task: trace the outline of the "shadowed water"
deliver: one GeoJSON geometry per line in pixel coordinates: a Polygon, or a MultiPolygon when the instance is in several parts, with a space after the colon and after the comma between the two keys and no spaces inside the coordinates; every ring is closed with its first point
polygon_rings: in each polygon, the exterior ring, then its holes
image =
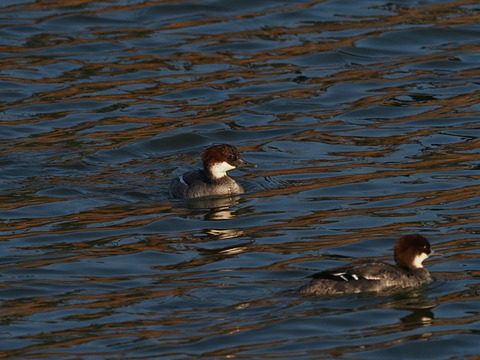
{"type": "Polygon", "coordinates": [[[0,4],[0,275],[0,357],[4,359],[224,359],[228,358],[343,359],[477,359],[479,354],[480,160],[480,5],[475,1],[126,1],[103,2],[87,0],[5,1],[0,4]],[[331,299],[302,298],[291,294],[311,273],[355,259],[373,257],[390,261],[395,238],[407,232],[423,233],[442,256],[425,261],[436,281],[427,287],[384,296],[350,296],[331,299]],[[243,158],[259,167],[230,172],[248,192],[237,198],[189,203],[168,200],[166,189],[171,178],[200,165],[198,155],[208,145],[228,142],[241,150],[243,158]]]}

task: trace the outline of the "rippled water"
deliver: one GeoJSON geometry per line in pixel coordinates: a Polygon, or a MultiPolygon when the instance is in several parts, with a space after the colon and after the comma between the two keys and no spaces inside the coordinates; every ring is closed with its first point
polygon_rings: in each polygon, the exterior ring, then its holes
{"type": "Polygon", "coordinates": [[[478,359],[480,311],[479,261],[480,143],[480,6],[477,1],[177,1],[5,0],[0,4],[0,103],[1,291],[0,357],[7,359],[186,359],[190,358],[383,359],[395,358],[478,359]],[[429,238],[435,250],[443,255],[426,262],[437,281],[427,288],[385,297],[350,296],[333,299],[308,299],[287,295],[312,272],[365,256],[390,260],[392,243],[401,234],[418,231],[429,238]],[[235,202],[189,204],[169,201],[165,192],[170,178],[198,165],[198,153],[212,143],[230,143],[239,147],[248,161],[256,163],[259,168],[232,172],[248,191],[235,202]]]}

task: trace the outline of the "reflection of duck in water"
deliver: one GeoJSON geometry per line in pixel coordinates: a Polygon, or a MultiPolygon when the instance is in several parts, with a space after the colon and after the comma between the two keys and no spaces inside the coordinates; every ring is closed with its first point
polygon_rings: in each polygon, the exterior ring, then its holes
{"type": "Polygon", "coordinates": [[[211,146],[199,154],[203,162],[203,170],[199,170],[188,172],[172,180],[170,186],[169,191],[171,197],[180,199],[187,198],[212,197],[235,195],[244,193],[243,187],[227,175],[227,171],[240,167],[249,166],[256,166],[243,160],[235,146],[225,144],[211,146]]]}
{"type": "Polygon", "coordinates": [[[422,262],[433,253],[426,238],[417,234],[409,234],[401,237],[394,246],[394,257],[396,265],[369,259],[363,260],[358,260],[346,265],[322,271],[311,275],[313,279],[298,290],[298,294],[319,296],[328,295],[342,295],[355,293],[372,292],[422,286],[433,281],[427,270],[423,267],[422,262]]]}

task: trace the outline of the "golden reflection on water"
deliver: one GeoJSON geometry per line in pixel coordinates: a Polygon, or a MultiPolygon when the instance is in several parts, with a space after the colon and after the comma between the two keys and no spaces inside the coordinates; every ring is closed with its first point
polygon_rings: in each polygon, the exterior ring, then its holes
{"type": "MultiPolygon", "coordinates": [[[[475,0],[417,6],[382,4],[385,14],[332,17],[330,21],[300,21],[270,25],[269,16],[315,13],[323,1],[192,15],[175,13],[154,19],[147,16],[156,6],[190,4],[185,1],[150,1],[126,4],[71,1],[36,1],[3,8],[4,13],[18,13],[32,35],[10,35],[23,37],[0,46],[5,56],[0,63],[0,81],[8,84],[8,101],[0,99],[1,125],[8,127],[10,136],[1,139],[0,153],[7,176],[0,196],[3,218],[0,244],[8,244],[1,290],[8,295],[2,302],[4,324],[30,327],[14,337],[31,344],[17,350],[0,350],[0,357],[48,357],[57,354],[80,356],[74,349],[103,342],[138,348],[192,346],[222,336],[245,336],[247,340],[217,349],[205,347],[202,357],[236,357],[258,352],[258,357],[283,356],[277,349],[297,341],[296,354],[328,358],[391,348],[402,344],[471,334],[470,325],[480,321],[473,311],[451,318],[437,308],[470,306],[480,298],[475,280],[479,270],[464,267],[478,258],[478,208],[472,201],[480,195],[479,172],[466,172],[478,159],[478,105],[480,92],[475,85],[479,71],[474,63],[448,69],[447,65],[479,52],[479,44],[447,38],[442,45],[428,43],[436,31],[476,28],[480,20],[475,0]],[[391,260],[389,240],[410,229],[426,229],[436,250],[444,256],[427,261],[442,284],[425,294],[409,294],[410,308],[395,321],[373,326],[348,320],[348,312],[323,301],[308,307],[303,299],[278,297],[276,291],[300,285],[308,263],[322,264],[320,260],[350,260],[339,248],[362,243],[366,239],[383,242],[375,257],[391,260]],[[243,152],[260,158],[265,166],[237,177],[261,185],[241,198],[196,206],[172,203],[161,193],[171,175],[198,160],[192,154],[208,142],[236,141],[243,152]],[[299,318],[320,333],[319,320],[338,326],[329,316],[335,312],[353,324],[344,328],[344,343],[299,351],[303,344],[333,342],[339,335],[308,334],[289,340],[297,328],[282,324],[299,318]],[[409,40],[396,33],[417,29],[427,44],[405,46],[405,56],[388,55],[396,50],[390,39],[409,40]],[[340,227],[345,220],[367,217],[366,223],[340,227]],[[78,29],[63,34],[59,29],[78,20],[78,29]],[[448,143],[435,144],[438,134],[452,136],[448,143]],[[257,25],[228,25],[252,19],[259,21],[257,25]],[[364,185],[377,185],[377,192],[363,192],[364,185]],[[283,335],[282,339],[267,337],[261,330],[283,335]],[[97,200],[81,208],[74,200],[97,200]],[[315,144],[325,144],[326,153],[316,153],[315,144]],[[436,187],[443,176],[449,187],[436,187]],[[228,31],[207,30],[223,24],[228,31]],[[257,295],[266,288],[272,289],[268,296],[257,295]],[[140,15],[149,18],[145,23],[135,21],[140,15]],[[335,201],[337,205],[325,206],[324,200],[335,201]],[[248,334],[261,334],[255,342],[248,334]],[[431,187],[412,187],[431,182],[431,187]],[[299,146],[290,152],[287,144],[299,146]]],[[[373,310],[405,310],[402,300],[389,298],[366,306],[357,305],[356,314],[373,310]]],[[[114,346],[88,355],[104,356],[118,353],[114,346]]]]}

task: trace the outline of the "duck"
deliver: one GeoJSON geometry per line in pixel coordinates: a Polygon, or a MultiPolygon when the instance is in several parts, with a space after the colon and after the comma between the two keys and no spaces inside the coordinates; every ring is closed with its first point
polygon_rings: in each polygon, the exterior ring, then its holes
{"type": "Polygon", "coordinates": [[[434,254],[429,241],[423,236],[419,234],[408,234],[400,237],[394,245],[394,255],[395,265],[374,259],[365,259],[357,260],[345,265],[324,270],[310,275],[311,280],[299,288],[296,293],[305,296],[333,296],[363,293],[377,293],[389,290],[403,289],[423,286],[434,281],[423,265],[423,261],[434,254]]]}
{"type": "Polygon", "coordinates": [[[220,144],[211,146],[201,152],[200,157],[203,163],[203,169],[196,170],[187,172],[175,178],[170,182],[169,191],[170,197],[176,199],[189,199],[207,197],[216,197],[238,195],[245,192],[242,186],[236,181],[227,175],[227,172],[234,169],[244,167],[257,167],[241,158],[238,150],[235,146],[228,144],[220,144]]]}

